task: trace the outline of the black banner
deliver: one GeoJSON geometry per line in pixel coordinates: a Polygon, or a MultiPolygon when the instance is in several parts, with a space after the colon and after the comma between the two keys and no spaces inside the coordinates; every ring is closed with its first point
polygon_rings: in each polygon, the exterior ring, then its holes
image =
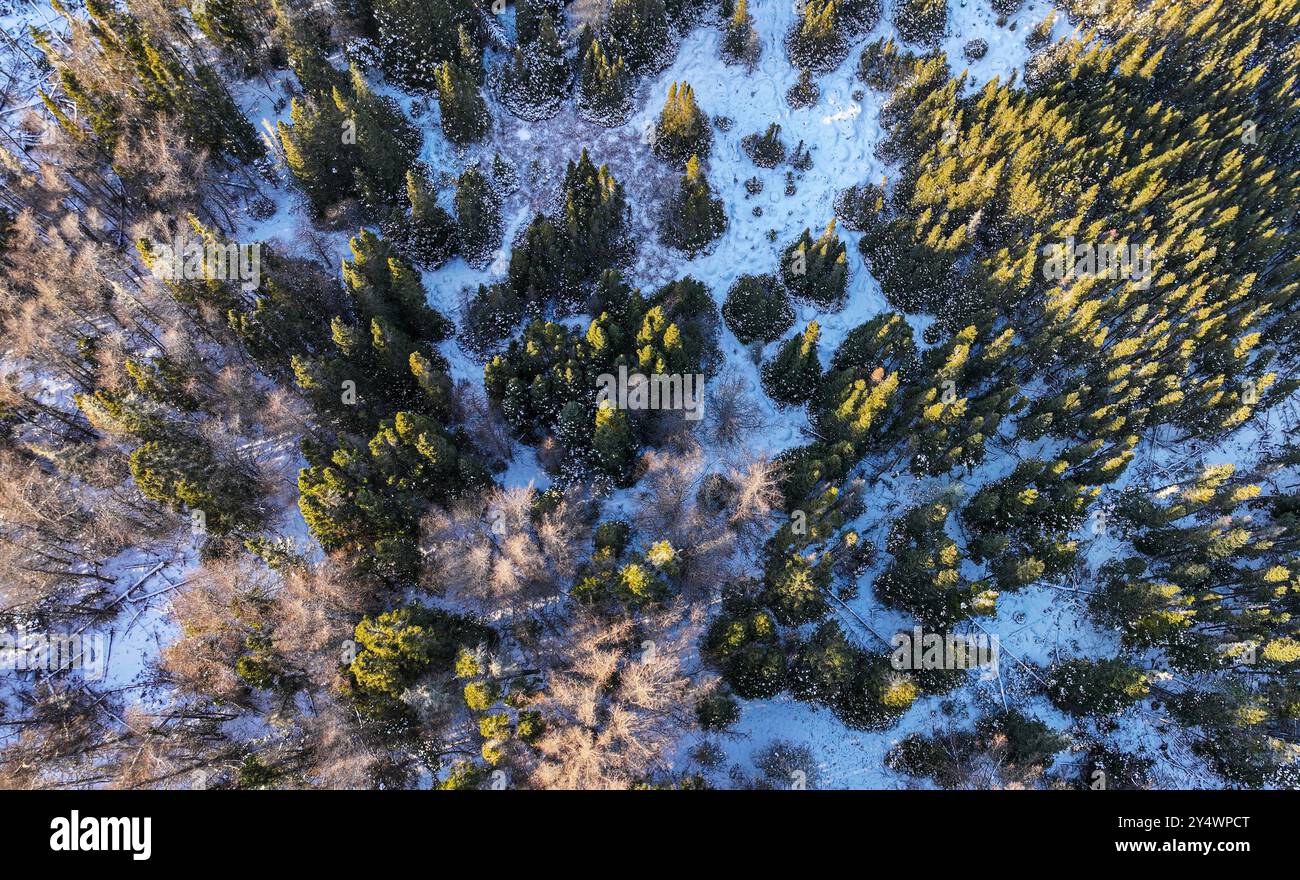
{"type": "Polygon", "coordinates": [[[1295,794],[1284,792],[698,792],[576,793],[554,792],[206,792],[7,792],[0,795],[6,854],[46,862],[108,863],[130,872],[185,865],[292,867],[320,864],[335,869],[372,864],[377,856],[447,846],[462,854],[498,852],[503,838],[541,859],[559,859],[579,834],[589,852],[641,859],[648,852],[687,854],[676,842],[692,838],[691,850],[714,849],[720,862],[752,858],[773,846],[799,858],[864,858],[864,848],[879,857],[917,859],[917,866],[963,864],[992,855],[1050,866],[1065,858],[1140,860],[1210,858],[1221,864],[1261,854],[1279,858],[1293,853],[1295,794]]]}

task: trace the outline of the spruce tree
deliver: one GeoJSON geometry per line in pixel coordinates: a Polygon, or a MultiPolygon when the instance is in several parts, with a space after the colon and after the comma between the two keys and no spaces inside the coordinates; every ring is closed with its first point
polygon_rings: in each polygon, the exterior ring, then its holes
{"type": "Polygon", "coordinates": [[[569,161],[563,187],[562,233],[566,239],[567,261],[577,279],[583,281],[594,280],[602,270],[614,262],[622,247],[628,210],[622,186],[606,166],[595,167],[584,147],[577,162],[569,161]]]}
{"type": "Polygon", "coordinates": [[[288,167],[311,204],[314,213],[320,215],[329,207],[352,192],[355,184],[350,150],[343,140],[347,123],[343,114],[331,97],[294,99],[291,104],[289,125],[282,121],[278,122],[278,134],[288,167]]]}
{"type": "Polygon", "coordinates": [[[342,72],[333,67],[328,58],[331,48],[328,29],[293,9],[287,0],[271,0],[275,21],[275,35],[283,49],[289,66],[304,91],[312,95],[330,95],[335,86],[343,84],[347,78],[342,72]]]}
{"type": "Polygon", "coordinates": [[[842,304],[847,288],[847,268],[846,247],[835,232],[835,220],[832,219],[823,233],[816,241],[812,241],[809,230],[805,229],[798,240],[785,249],[781,265],[781,279],[792,296],[812,302],[820,306],[837,308],[842,304]]]}
{"type": "Polygon", "coordinates": [[[581,68],[579,77],[580,103],[584,111],[592,121],[606,125],[616,125],[621,123],[628,109],[628,76],[622,56],[608,56],[599,40],[591,39],[581,57],[581,68]]]}
{"type": "Polygon", "coordinates": [[[427,180],[413,171],[407,171],[407,198],[411,212],[403,219],[403,249],[413,263],[424,268],[438,267],[456,251],[458,245],[456,224],[450,214],[437,203],[437,195],[427,180]]]}
{"type": "Polygon", "coordinates": [[[775,167],[785,159],[786,151],[780,136],[781,127],[775,123],[771,123],[763,135],[755,133],[745,136],[742,140],[742,148],[755,164],[761,167],[770,169],[775,167]]]}
{"type": "Polygon", "coordinates": [[[500,241],[501,227],[499,197],[477,167],[472,166],[465,170],[457,180],[454,201],[462,251],[467,261],[476,266],[482,266],[488,261],[500,241]]]}
{"type": "Polygon", "coordinates": [[[807,68],[803,68],[800,72],[798,80],[794,86],[787,90],[786,97],[787,102],[792,108],[797,109],[815,105],[820,96],[820,88],[812,79],[811,71],[807,68]]]}
{"type": "Polygon", "coordinates": [[[668,17],[663,0],[611,0],[603,28],[607,41],[616,55],[626,61],[629,72],[637,74],[656,68],[666,60],[671,49],[669,37],[668,17]]]}
{"type": "Polygon", "coordinates": [[[715,197],[701,169],[698,157],[692,156],[687,163],[685,173],[679,185],[679,190],[670,204],[665,223],[664,238],[667,243],[693,256],[704,249],[724,232],[727,224],[724,206],[721,200],[715,197]]]}
{"type": "Polygon", "coordinates": [[[751,68],[758,62],[761,48],[757,33],[754,27],[753,19],[748,10],[748,0],[736,0],[733,12],[727,23],[721,47],[722,57],[727,64],[735,64],[742,63],[751,68]]]}
{"type": "Polygon", "coordinates": [[[722,309],[722,315],[728,327],[743,345],[748,345],[756,341],[770,342],[780,338],[794,323],[795,315],[785,290],[776,277],[771,275],[742,275],[732,284],[722,309]]]}
{"type": "Polygon", "coordinates": [[[821,370],[818,353],[818,340],[820,336],[820,325],[815,321],[811,321],[802,333],[790,338],[783,344],[774,358],[762,370],[763,387],[771,398],[781,404],[795,406],[808,402],[816,392],[821,378],[821,370]]]}
{"type": "Polygon", "coordinates": [[[443,132],[452,143],[458,146],[465,146],[480,139],[488,130],[490,119],[485,102],[480,94],[476,71],[457,58],[443,63],[438,70],[436,78],[436,88],[440,107],[443,132]]]}
{"type": "Polygon", "coordinates": [[[195,23],[203,33],[224,51],[237,60],[248,70],[253,66],[258,45],[251,28],[245,18],[250,12],[249,4],[240,0],[204,0],[191,4],[191,14],[195,23]]]}
{"type": "Polygon", "coordinates": [[[519,42],[512,56],[502,68],[502,96],[513,113],[525,119],[540,119],[554,112],[563,96],[568,77],[566,62],[551,10],[542,9],[534,15],[529,4],[520,5],[520,13],[530,13],[522,25],[517,12],[517,27],[519,31],[519,42]]]}
{"type": "Polygon", "coordinates": [[[419,155],[422,137],[393,100],[376,94],[356,66],[351,69],[350,88],[334,87],[334,102],[343,119],[342,135],[351,135],[344,147],[353,164],[356,190],[363,206],[371,216],[383,216],[405,190],[407,173],[419,155]]]}
{"type": "Polygon", "coordinates": [[[825,593],[831,584],[830,556],[823,556],[814,564],[801,554],[782,555],[774,555],[768,562],[764,580],[765,588],[759,599],[771,610],[778,621],[785,626],[797,626],[818,621],[830,611],[825,593]]]}
{"type": "Polygon", "coordinates": [[[839,22],[848,36],[856,36],[865,33],[874,29],[880,18],[882,9],[882,0],[839,0],[837,11],[839,22]]]}
{"type": "Polygon", "coordinates": [[[450,321],[428,305],[426,293],[419,275],[393,251],[391,244],[364,228],[349,243],[352,258],[344,262],[342,272],[346,290],[353,300],[357,315],[364,321],[379,317],[389,321],[415,339],[438,341],[448,337],[451,331],[450,321]]]}
{"type": "Polygon", "coordinates": [[[378,26],[380,57],[385,73],[407,89],[419,92],[432,92],[439,89],[439,79],[442,63],[459,59],[461,27],[475,40],[479,39],[479,14],[470,0],[373,0],[374,15],[378,26]]]}
{"type": "Polygon", "coordinates": [[[841,0],[808,0],[804,3],[801,19],[795,24],[786,40],[788,53],[792,64],[798,68],[808,68],[819,73],[831,71],[845,55],[846,43],[838,28],[838,8],[841,0]]]}
{"type": "Polygon", "coordinates": [[[205,440],[185,431],[169,430],[146,442],[133,451],[129,460],[130,472],[137,486],[145,497],[181,512],[202,515],[200,522],[206,531],[219,536],[231,533],[250,532],[259,524],[261,516],[257,506],[256,481],[247,464],[216,452],[205,440]]]}
{"type": "Polygon", "coordinates": [[[656,155],[682,167],[691,156],[707,158],[711,148],[712,135],[708,120],[696,103],[692,87],[684,82],[680,84],[673,82],[654,131],[653,149],[656,155]]]}
{"type": "Polygon", "coordinates": [[[900,50],[891,38],[882,37],[864,47],[861,53],[856,71],[856,76],[873,89],[883,91],[892,90],[902,78],[909,64],[915,61],[915,56],[905,49],[900,50]]]}
{"type": "Polygon", "coordinates": [[[722,614],[713,621],[704,639],[703,652],[720,670],[724,679],[737,695],[744,699],[763,699],[775,696],[784,687],[787,674],[787,658],[780,641],[780,629],[771,612],[763,608],[753,599],[725,595],[722,614]]]}
{"type": "Polygon", "coordinates": [[[947,26],[947,0],[901,0],[894,11],[894,23],[901,37],[905,41],[935,46],[944,36],[947,26]]]}
{"type": "Polygon", "coordinates": [[[596,410],[593,446],[600,468],[619,486],[631,485],[635,476],[633,467],[637,448],[636,440],[626,412],[613,407],[605,400],[596,410]]]}
{"type": "Polygon", "coordinates": [[[417,536],[419,517],[431,502],[441,503],[490,484],[490,479],[481,463],[458,448],[455,437],[436,419],[416,412],[400,412],[382,422],[367,443],[346,437],[340,447],[312,462],[299,475],[299,507],[309,528],[325,549],[348,549],[370,570],[389,579],[407,579],[413,576],[419,559],[417,536]]]}

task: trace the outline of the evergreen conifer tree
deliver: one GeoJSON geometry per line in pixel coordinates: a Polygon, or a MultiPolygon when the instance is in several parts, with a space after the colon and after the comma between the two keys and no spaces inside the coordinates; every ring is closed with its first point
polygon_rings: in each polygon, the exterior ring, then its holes
{"type": "Polygon", "coordinates": [[[680,84],[673,82],[654,132],[653,148],[656,155],[682,167],[691,156],[707,159],[712,143],[712,135],[708,120],[696,103],[692,87],[684,82],[680,84]]]}
{"type": "Polygon", "coordinates": [[[670,204],[663,236],[669,244],[693,255],[701,251],[722,234],[726,227],[725,211],[721,200],[715,197],[701,169],[698,157],[692,156],[688,161],[677,193],[670,204]]]}
{"type": "Polygon", "coordinates": [[[761,51],[761,47],[757,33],[754,27],[753,19],[748,10],[748,0],[736,0],[732,14],[727,23],[721,47],[722,57],[727,64],[742,63],[751,68],[757,63],[761,51]]]}
{"type": "Polygon", "coordinates": [[[485,103],[479,91],[477,72],[459,59],[454,58],[443,63],[437,71],[436,88],[440,107],[443,132],[452,143],[458,146],[465,146],[480,139],[486,132],[490,124],[490,117],[485,103]]]}
{"type": "Polygon", "coordinates": [[[816,392],[821,376],[821,369],[818,356],[818,340],[820,336],[820,326],[814,321],[809,323],[804,331],[783,343],[775,358],[765,366],[762,372],[762,380],[764,388],[772,399],[784,405],[798,405],[808,402],[816,392]]]}
{"type": "Polygon", "coordinates": [[[457,180],[454,201],[459,228],[462,251],[470,265],[484,265],[501,240],[499,197],[476,166],[465,170],[457,180]]]}
{"type": "Polygon", "coordinates": [[[835,220],[832,219],[823,233],[816,241],[812,241],[809,230],[805,229],[798,240],[785,249],[781,265],[781,278],[792,296],[812,302],[824,307],[838,307],[842,302],[847,289],[847,268],[846,247],[835,232],[835,220]]]}
{"type": "Polygon", "coordinates": [[[722,309],[722,315],[728,327],[744,346],[756,341],[770,342],[781,337],[794,324],[795,314],[784,289],[774,275],[741,275],[730,289],[722,309]]]}

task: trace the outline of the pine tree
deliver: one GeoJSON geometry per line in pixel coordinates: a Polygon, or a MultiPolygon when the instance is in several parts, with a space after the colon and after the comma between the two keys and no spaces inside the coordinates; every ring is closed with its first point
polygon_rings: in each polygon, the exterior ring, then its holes
{"type": "Polygon", "coordinates": [[[1147,676],[1121,658],[1094,660],[1076,658],[1061,663],[1052,670],[1049,682],[1048,696],[1056,706],[1073,715],[1084,716],[1114,714],[1127,708],[1146,696],[1150,689],[1147,676]]]}
{"type": "Polygon", "coordinates": [[[525,230],[523,236],[512,248],[507,273],[508,283],[520,301],[542,307],[553,298],[564,298],[570,302],[575,298],[578,281],[569,269],[567,244],[554,222],[543,215],[537,215],[525,230]]]}
{"type": "Polygon", "coordinates": [[[256,483],[250,470],[245,464],[216,453],[206,441],[183,431],[170,430],[134,449],[129,460],[130,472],[136,484],[145,497],[179,511],[202,515],[200,522],[205,530],[217,536],[252,531],[259,523],[256,483]]]}
{"type": "Polygon", "coordinates": [[[406,186],[407,173],[420,150],[420,135],[391,100],[375,95],[357,68],[352,68],[350,86],[334,86],[331,101],[310,97],[294,100],[291,107],[291,124],[279,123],[279,136],[289,167],[318,215],[342,198],[356,192],[370,215],[382,217],[406,186]]]}
{"type": "Polygon", "coordinates": [[[487,131],[491,121],[484,101],[479,91],[476,71],[456,59],[443,62],[438,70],[436,87],[440,107],[443,132],[452,143],[458,146],[465,146],[480,139],[487,131]]]}
{"type": "Polygon", "coordinates": [[[764,580],[765,588],[760,597],[763,604],[771,610],[778,621],[785,626],[799,626],[820,620],[830,611],[825,594],[830,585],[831,569],[829,556],[823,556],[813,565],[802,553],[783,556],[775,555],[769,560],[764,580]]]}
{"type": "Polygon", "coordinates": [[[412,577],[419,557],[416,540],[419,517],[430,503],[441,503],[490,484],[486,470],[477,460],[458,449],[455,438],[436,419],[417,413],[402,411],[383,421],[368,444],[345,439],[339,447],[302,470],[299,476],[299,507],[309,528],[325,549],[347,549],[373,571],[393,580],[412,577]]]}
{"type": "Polygon", "coordinates": [[[820,336],[820,326],[814,321],[808,324],[804,332],[788,339],[781,347],[774,359],[765,366],[762,372],[763,387],[771,398],[781,404],[794,406],[808,402],[816,392],[821,378],[821,370],[818,354],[818,340],[820,336]]]}
{"type": "Polygon", "coordinates": [[[653,149],[656,155],[682,167],[692,155],[706,159],[711,149],[712,135],[708,120],[695,101],[693,88],[684,82],[680,84],[672,83],[654,133],[653,149]]]}
{"type": "Polygon", "coordinates": [[[462,341],[473,351],[481,355],[488,354],[514,331],[524,315],[524,304],[509,283],[498,283],[490,286],[482,285],[468,303],[465,314],[462,341]]]}
{"type": "Polygon", "coordinates": [[[1074,566],[1079,544],[1070,536],[1083,525],[1090,493],[1063,477],[1068,465],[1065,461],[1050,463],[1029,458],[1020,463],[1010,476],[982,487],[961,511],[961,519],[971,537],[968,543],[972,560],[977,563],[987,561],[1001,591],[1014,591],[1040,579],[1058,577],[1074,566]]]}
{"type": "Polygon", "coordinates": [[[836,216],[845,228],[854,231],[866,231],[872,229],[881,223],[885,207],[885,191],[883,185],[864,183],[852,186],[838,194],[835,203],[836,216]]]}
{"type": "Polygon", "coordinates": [[[886,604],[914,615],[927,626],[943,629],[974,614],[993,613],[997,593],[979,584],[971,584],[961,575],[962,555],[960,548],[944,530],[951,507],[945,499],[911,509],[892,527],[887,546],[895,559],[876,581],[875,588],[878,597],[886,604]]]}
{"type": "Polygon", "coordinates": [[[283,256],[263,244],[260,254],[260,282],[251,302],[237,301],[225,311],[227,323],[244,348],[266,373],[286,381],[292,378],[291,361],[293,356],[322,351],[328,346],[328,327],[337,287],[315,265],[299,259],[283,256]]]}
{"type": "Polygon", "coordinates": [[[831,442],[848,442],[847,452],[855,459],[868,451],[870,443],[883,433],[890,410],[897,406],[896,396],[902,379],[914,372],[915,346],[905,321],[896,313],[885,313],[854,329],[835,352],[812,415],[820,436],[831,442]]]}
{"type": "MultiPolygon", "coordinates": [[[[250,162],[262,155],[262,143],[214,70],[199,58],[189,56],[159,38],[131,11],[100,3],[88,4],[89,22],[74,17],[59,3],[54,8],[65,19],[74,44],[86,48],[85,54],[62,56],[44,31],[33,29],[33,40],[58,76],[61,87],[90,126],[90,133],[105,155],[113,155],[121,136],[137,137],[162,115],[176,117],[179,129],[192,144],[240,162],[250,162]],[[130,95],[125,103],[121,95],[130,95]]],[[[43,89],[38,92],[62,127],[77,139],[86,138],[86,131],[64,113],[43,89]]]]}
{"type": "Polygon", "coordinates": [[[882,9],[882,0],[839,0],[837,11],[839,22],[849,36],[856,36],[865,33],[874,29],[880,18],[882,9]]]}
{"type": "Polygon", "coordinates": [[[693,256],[705,248],[725,231],[727,223],[724,206],[721,200],[715,197],[701,169],[698,157],[692,156],[688,161],[678,192],[670,204],[665,223],[664,234],[665,241],[693,256]]]}
{"type": "Polygon", "coordinates": [[[724,595],[723,613],[715,619],[704,639],[703,652],[721,671],[724,679],[737,695],[744,699],[763,699],[775,696],[785,686],[787,661],[780,642],[780,629],[771,613],[752,599],[744,599],[731,595],[724,595]]]}
{"type": "Polygon", "coordinates": [[[251,124],[241,111],[216,71],[208,65],[197,64],[190,86],[181,91],[174,109],[185,123],[196,143],[207,145],[217,152],[246,163],[261,157],[264,151],[261,142],[251,124]]]}

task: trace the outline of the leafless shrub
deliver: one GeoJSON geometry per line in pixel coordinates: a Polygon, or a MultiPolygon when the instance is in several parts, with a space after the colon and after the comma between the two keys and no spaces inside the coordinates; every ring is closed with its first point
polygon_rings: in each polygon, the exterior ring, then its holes
{"type": "Polygon", "coordinates": [[[512,442],[508,429],[498,411],[490,405],[483,393],[463,378],[454,385],[453,397],[459,420],[472,439],[476,447],[485,457],[489,465],[503,467],[512,458],[512,442]]]}
{"type": "Polygon", "coordinates": [[[731,446],[750,439],[768,426],[761,409],[755,401],[756,392],[748,381],[734,372],[728,372],[711,383],[708,392],[706,413],[716,442],[723,446],[731,446]]]}

